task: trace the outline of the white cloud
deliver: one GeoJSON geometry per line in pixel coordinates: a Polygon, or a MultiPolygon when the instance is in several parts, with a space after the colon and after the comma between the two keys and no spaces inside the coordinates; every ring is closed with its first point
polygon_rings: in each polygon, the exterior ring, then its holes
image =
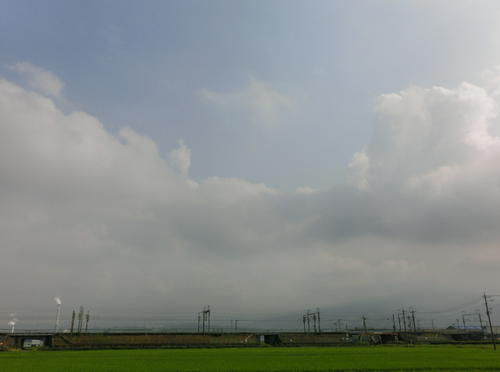
{"type": "Polygon", "coordinates": [[[185,178],[187,177],[189,168],[191,163],[190,156],[192,151],[186,146],[182,140],[179,140],[179,148],[171,151],[169,155],[169,159],[170,165],[178,170],[181,175],[185,178]]]}
{"type": "MultiPolygon", "coordinates": [[[[418,291],[434,285],[449,293],[461,290],[482,293],[486,274],[462,278],[464,265],[472,272],[487,267],[487,257],[500,261],[495,249],[500,240],[497,223],[500,218],[500,150],[498,139],[487,131],[494,122],[498,101],[484,89],[463,83],[456,89],[410,87],[399,94],[381,96],[376,104],[373,138],[364,150],[355,154],[350,164],[351,182],[322,192],[306,186],[289,193],[238,178],[209,177],[198,182],[189,180],[190,150],[182,141],[163,161],[155,141],[128,128],[119,130],[120,142],[94,117],[84,112],[62,113],[51,99],[4,80],[0,80],[0,280],[18,278],[3,294],[8,301],[27,305],[45,298],[52,302],[54,292],[63,295],[66,304],[89,302],[103,306],[136,306],[140,302],[162,307],[167,301],[195,307],[216,303],[220,306],[282,308],[338,305],[353,301],[418,291]],[[32,276],[44,283],[43,288],[33,288],[32,276]],[[324,293],[335,293],[335,301],[328,298],[324,293]]],[[[500,277],[488,268],[491,281],[500,277]]]]}
{"type": "Polygon", "coordinates": [[[20,62],[11,67],[12,69],[17,71],[27,77],[29,84],[34,88],[39,90],[45,94],[49,95],[60,100],[61,96],[61,92],[65,85],[60,81],[58,77],[51,72],[39,67],[33,66],[32,64],[25,62],[20,62]]]}
{"type": "Polygon", "coordinates": [[[238,114],[239,118],[249,116],[254,124],[264,129],[274,129],[281,126],[287,118],[297,112],[297,100],[294,96],[281,93],[270,84],[250,77],[248,86],[238,92],[232,93],[218,93],[203,89],[198,91],[202,101],[216,108],[225,113],[238,114]]]}
{"type": "Polygon", "coordinates": [[[267,194],[270,195],[275,195],[280,192],[261,183],[257,184],[250,183],[242,179],[232,178],[227,178],[211,177],[204,180],[201,185],[205,191],[209,193],[219,201],[221,198],[234,200],[242,197],[253,196],[258,196],[267,194]]]}
{"type": "Polygon", "coordinates": [[[411,87],[397,95],[393,94],[380,96],[375,107],[374,133],[372,139],[365,150],[354,155],[349,166],[351,173],[351,182],[359,187],[386,187],[390,184],[401,185],[410,180],[414,186],[417,179],[441,170],[447,173],[450,167],[468,167],[484,161],[491,152],[497,152],[500,141],[488,134],[488,129],[497,113],[497,108],[493,97],[489,96],[486,90],[463,82],[459,87],[453,90],[437,87],[426,89],[411,87]]]}
{"type": "Polygon", "coordinates": [[[315,189],[311,187],[307,186],[303,187],[300,187],[296,189],[296,193],[299,194],[307,195],[315,193],[319,191],[318,189],[315,189]]]}
{"type": "MultiPolygon", "coordinates": [[[[178,293],[183,298],[181,287],[190,286],[194,299],[212,272],[196,271],[207,264],[222,272],[219,284],[228,288],[223,297],[235,293],[239,280],[228,286],[225,272],[218,262],[220,257],[254,248],[255,244],[269,245],[265,237],[277,234],[275,224],[281,230],[287,223],[276,218],[276,212],[266,206],[269,197],[277,196],[279,192],[262,184],[253,184],[242,179],[210,177],[199,184],[186,178],[189,165],[189,150],[181,141],[178,148],[170,153],[172,166],[162,159],[154,141],[125,127],[118,133],[126,142],[121,142],[106,130],[97,119],[83,112],[74,112],[68,115],[59,110],[51,99],[34,92],[27,91],[5,80],[0,80],[0,182],[2,254],[1,275],[12,275],[14,270],[32,269],[31,275],[47,280],[47,291],[67,294],[75,291],[88,298],[110,301],[109,292],[116,293],[115,301],[138,298],[152,291],[154,296],[178,293]],[[136,280],[136,289],[125,289],[125,273],[142,277],[136,280]],[[157,281],[175,283],[168,287],[157,287],[157,281]],[[206,252],[212,252],[213,259],[202,258],[206,252]],[[174,165],[183,177],[174,172],[174,165]]],[[[22,300],[19,294],[29,292],[29,280],[12,287],[11,297],[22,300]]]]}
{"type": "Polygon", "coordinates": [[[369,167],[369,159],[364,151],[358,152],[353,155],[351,161],[348,165],[350,172],[348,176],[348,181],[353,185],[361,189],[365,189],[369,186],[367,174],[369,167]]]}

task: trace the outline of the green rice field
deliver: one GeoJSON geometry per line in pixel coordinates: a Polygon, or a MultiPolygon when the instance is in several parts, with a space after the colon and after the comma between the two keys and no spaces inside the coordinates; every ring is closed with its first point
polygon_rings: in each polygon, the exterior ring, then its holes
{"type": "Polygon", "coordinates": [[[221,349],[169,349],[77,351],[8,351],[0,353],[0,365],[3,371],[9,372],[72,371],[76,372],[113,371],[121,372],[144,371],[152,372],[159,371],[332,371],[477,371],[500,370],[500,350],[494,351],[492,347],[378,347],[323,347],[277,348],[221,349]]]}

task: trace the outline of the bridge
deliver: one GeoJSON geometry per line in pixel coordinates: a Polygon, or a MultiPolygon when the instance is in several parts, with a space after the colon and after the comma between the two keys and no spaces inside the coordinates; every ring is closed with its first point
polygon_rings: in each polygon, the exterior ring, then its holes
{"type": "Polygon", "coordinates": [[[0,334],[0,347],[10,347],[14,346],[23,347],[25,340],[38,340],[42,341],[44,346],[51,346],[54,333],[49,332],[24,331],[26,332],[19,332],[3,334],[0,334]]]}
{"type": "Polygon", "coordinates": [[[231,345],[241,347],[252,347],[263,343],[274,346],[341,345],[355,344],[359,342],[376,343],[389,343],[396,342],[423,343],[486,342],[492,342],[486,339],[487,335],[483,331],[469,330],[428,329],[415,332],[394,332],[394,330],[358,330],[327,332],[296,332],[256,330],[252,332],[223,332],[219,330],[205,333],[191,332],[182,333],[162,332],[104,332],[74,333],[76,334],[42,331],[28,331],[9,333],[0,333],[0,348],[17,347],[26,347],[26,340],[39,340],[38,345],[58,349],[134,347],[177,347],[181,345],[188,347],[199,347],[206,345],[221,347],[227,347],[231,345]]]}

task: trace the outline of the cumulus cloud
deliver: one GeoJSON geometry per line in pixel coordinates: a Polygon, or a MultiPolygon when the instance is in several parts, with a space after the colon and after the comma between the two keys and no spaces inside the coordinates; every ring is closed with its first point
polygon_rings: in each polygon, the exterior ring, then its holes
{"type": "MultiPolygon", "coordinates": [[[[374,132],[371,140],[364,150],[353,155],[349,168],[349,183],[356,187],[349,194],[353,199],[345,216],[360,208],[350,225],[352,235],[362,231],[367,233],[435,243],[450,241],[465,246],[488,240],[495,241],[499,237],[495,224],[499,217],[498,208],[500,197],[498,164],[500,160],[500,139],[492,134],[492,128],[498,125],[497,117],[498,103],[494,94],[483,88],[462,82],[456,89],[411,87],[397,94],[382,95],[377,101],[374,112],[374,132]],[[363,205],[359,206],[356,202],[363,199],[363,205]]],[[[338,214],[332,213],[332,218],[338,218],[338,214]]]]}
{"type": "MultiPolygon", "coordinates": [[[[465,83],[454,89],[410,87],[398,94],[381,95],[375,106],[373,137],[366,147],[352,156],[348,182],[322,192],[306,186],[289,193],[238,178],[209,177],[197,182],[189,179],[190,149],[181,141],[165,161],[155,141],[129,128],[122,128],[117,137],[107,131],[98,119],[84,112],[63,113],[47,94],[28,91],[4,79],[0,80],[0,250],[0,279],[18,278],[3,294],[8,301],[24,305],[60,294],[68,305],[87,302],[100,306],[165,306],[166,302],[195,307],[210,305],[238,307],[301,308],[338,305],[363,299],[424,291],[435,285],[449,293],[464,291],[480,294],[491,280],[499,277],[491,267],[500,261],[497,247],[500,237],[497,222],[500,218],[500,145],[490,128],[496,124],[497,100],[488,90],[465,83]],[[32,277],[44,283],[43,288],[33,288],[32,277]],[[464,279],[464,266],[475,275],[464,279]]],[[[214,96],[222,104],[233,98],[214,96]]]]}
{"type": "MultiPolygon", "coordinates": [[[[452,90],[439,87],[427,89],[412,86],[399,94],[383,95],[376,101],[373,137],[365,150],[354,155],[349,166],[352,171],[353,183],[360,187],[384,187],[390,184],[402,186],[406,181],[415,186],[418,181],[438,172],[449,174],[452,167],[473,168],[483,163],[492,154],[498,152],[499,141],[497,137],[493,137],[487,132],[492,120],[497,114],[497,108],[494,99],[483,89],[467,83],[463,83],[457,88],[452,90]]],[[[434,182],[440,177],[435,175],[434,182]]],[[[442,180],[449,179],[443,176],[442,180]]]]}
{"type": "Polygon", "coordinates": [[[33,66],[32,64],[25,62],[20,62],[11,67],[11,68],[26,76],[31,87],[39,90],[43,93],[51,96],[58,99],[61,98],[61,92],[64,86],[64,84],[60,81],[58,77],[51,72],[39,67],[33,66]]]}
{"type": "Polygon", "coordinates": [[[186,146],[182,140],[179,140],[179,148],[171,151],[169,155],[169,160],[172,167],[176,168],[183,177],[187,177],[189,168],[191,163],[190,157],[191,155],[191,150],[186,146]]]}
{"type": "Polygon", "coordinates": [[[225,113],[232,114],[238,114],[241,120],[242,117],[249,116],[254,124],[264,129],[273,129],[282,125],[286,119],[296,112],[297,103],[297,99],[291,95],[281,93],[270,84],[250,77],[248,85],[242,90],[232,93],[218,93],[204,89],[197,91],[202,101],[212,106],[225,113]]]}
{"type": "MultiPolygon", "coordinates": [[[[252,184],[242,179],[210,177],[199,184],[186,178],[189,165],[189,150],[183,143],[170,153],[169,162],[163,160],[154,141],[128,128],[122,128],[119,133],[120,139],[107,132],[97,119],[83,112],[73,112],[68,115],[59,110],[51,99],[33,91],[27,91],[9,81],[0,80],[0,159],[2,256],[1,272],[8,276],[19,270],[44,279],[51,290],[66,294],[79,288],[82,295],[90,288],[103,288],[99,283],[105,280],[107,289],[92,291],[92,296],[105,300],[107,290],[119,296],[140,297],[152,292],[155,296],[176,293],[183,296],[185,286],[192,291],[192,303],[200,301],[197,296],[210,276],[222,269],[219,258],[252,248],[257,241],[261,250],[270,247],[264,236],[275,235],[285,229],[287,222],[275,217],[277,213],[266,206],[269,198],[279,193],[263,184],[252,184]],[[131,287],[124,285],[130,275],[137,279],[131,287]]],[[[223,270],[220,279],[213,284],[226,289],[223,296],[230,296],[244,279],[230,281],[223,270]]],[[[18,299],[31,285],[28,281],[13,289],[11,295],[18,299]]]]}

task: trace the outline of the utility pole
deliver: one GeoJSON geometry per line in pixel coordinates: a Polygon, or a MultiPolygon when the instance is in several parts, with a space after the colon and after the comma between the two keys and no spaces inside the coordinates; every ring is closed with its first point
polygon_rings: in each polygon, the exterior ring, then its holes
{"type": "Polygon", "coordinates": [[[398,321],[399,327],[399,331],[400,333],[402,329],[401,328],[401,320],[399,310],[398,311],[398,321]]]}
{"type": "Polygon", "coordinates": [[[90,317],[89,316],[89,310],[86,316],[86,331],[85,331],[87,334],[88,330],[88,326],[90,317]]]}
{"type": "Polygon", "coordinates": [[[414,312],[413,308],[409,308],[411,309],[413,324],[413,328],[414,332],[416,332],[415,317],[415,315],[414,317],[415,311],[414,312]]]}
{"type": "MultiPolygon", "coordinates": [[[[462,312],[462,318],[464,318],[464,316],[475,316],[477,315],[479,319],[481,330],[482,332],[483,330],[483,328],[481,315],[479,310],[477,308],[475,313],[465,313],[465,311],[462,312]]],[[[464,329],[465,327],[465,320],[464,322],[464,329]]],[[[469,321],[470,321],[470,319],[466,319],[469,321]]]]}
{"type": "Polygon", "coordinates": [[[486,315],[487,313],[490,328],[491,336],[493,342],[494,348],[494,350],[496,350],[496,346],[495,339],[491,322],[490,314],[488,305],[487,301],[487,297],[489,297],[490,296],[486,296],[485,292],[483,292],[483,296],[485,301],[486,311],[486,315]]]}
{"type": "Polygon", "coordinates": [[[367,341],[367,343],[369,343],[369,339],[367,334],[366,319],[363,314],[362,316],[363,324],[365,335],[365,337],[367,341]]]}
{"type": "Polygon", "coordinates": [[[207,309],[208,315],[208,331],[210,334],[210,306],[208,306],[208,311],[207,309]]]}
{"type": "Polygon", "coordinates": [[[476,309],[476,314],[478,315],[480,323],[481,331],[483,330],[482,321],[481,315],[479,309],[476,309]]]}
{"type": "Polygon", "coordinates": [[[408,347],[408,341],[406,325],[405,312],[404,308],[403,310],[402,308],[402,314],[404,326],[405,339],[406,343],[406,347],[408,347]]]}
{"type": "Polygon", "coordinates": [[[206,309],[204,306],[203,315],[203,334],[205,334],[205,329],[206,313],[206,309]]]}
{"type": "Polygon", "coordinates": [[[238,326],[238,320],[235,320],[235,332],[237,332],[238,326]]]}
{"type": "Polygon", "coordinates": [[[463,310],[462,315],[462,319],[464,327],[464,331],[466,332],[466,326],[465,319],[464,317],[465,313],[463,310]]]}
{"type": "Polygon", "coordinates": [[[72,318],[71,329],[70,333],[70,337],[72,337],[74,327],[75,315],[75,311],[73,311],[72,318]]]}
{"type": "Polygon", "coordinates": [[[312,317],[313,323],[313,329],[315,334],[319,329],[319,333],[321,333],[320,316],[320,309],[316,307],[316,312],[312,313],[310,309],[308,309],[306,315],[303,316],[304,332],[306,332],[306,329],[305,324],[307,319],[307,331],[311,333],[311,326],[310,328],[311,319],[312,317]],[[316,318],[318,321],[318,329],[316,326],[316,318]]]}
{"type": "Polygon", "coordinates": [[[206,322],[208,322],[208,332],[210,332],[210,308],[209,305],[207,310],[207,307],[204,307],[203,311],[199,312],[198,315],[198,333],[200,333],[200,321],[202,324],[202,333],[205,334],[206,325],[205,327],[206,322]]]}
{"type": "Polygon", "coordinates": [[[317,308],[316,309],[317,314],[318,322],[319,333],[321,333],[320,318],[320,310],[321,309],[317,308]]]}
{"type": "Polygon", "coordinates": [[[339,331],[341,331],[341,323],[342,319],[338,319],[338,323],[337,321],[339,331]]]}
{"type": "Polygon", "coordinates": [[[396,333],[395,317],[394,313],[393,315],[392,313],[393,327],[393,332],[396,333]]]}
{"type": "Polygon", "coordinates": [[[78,317],[79,321],[78,328],[78,333],[81,333],[82,329],[83,321],[84,310],[83,306],[81,306],[80,311],[78,317]]]}
{"type": "Polygon", "coordinates": [[[206,324],[207,323],[208,332],[210,333],[210,306],[207,306],[206,308],[205,306],[203,311],[198,313],[198,334],[200,330],[200,315],[202,315],[202,330],[203,334],[205,334],[206,324]]]}

